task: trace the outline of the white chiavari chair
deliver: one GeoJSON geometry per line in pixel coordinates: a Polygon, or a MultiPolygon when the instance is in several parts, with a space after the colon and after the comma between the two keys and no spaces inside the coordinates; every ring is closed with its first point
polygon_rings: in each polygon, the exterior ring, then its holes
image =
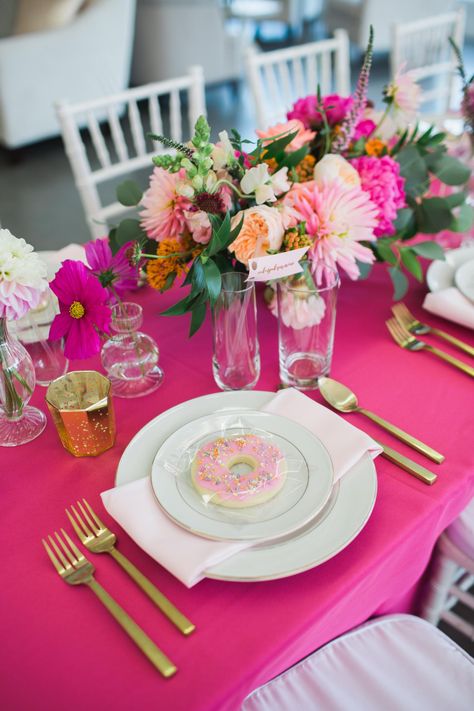
{"type": "Polygon", "coordinates": [[[248,79],[254,103],[258,128],[263,129],[285,119],[285,115],[296,99],[315,93],[319,84],[322,95],[334,92],[347,96],[350,92],[350,73],[349,42],[345,30],[335,30],[333,38],[269,52],[259,53],[252,49],[248,50],[246,57],[246,66],[248,79]]]}
{"type": "Polygon", "coordinates": [[[392,77],[403,64],[406,71],[410,71],[423,88],[421,111],[426,110],[435,118],[441,118],[448,114],[459,86],[459,79],[456,73],[457,59],[449,41],[450,36],[454,39],[458,47],[462,49],[464,39],[465,17],[464,9],[425,18],[411,22],[394,24],[392,30],[392,43],[390,57],[392,77]]]}
{"type": "Polygon", "coordinates": [[[152,156],[168,151],[148,137],[147,133],[163,134],[175,141],[187,141],[191,135],[194,124],[199,115],[205,114],[204,78],[201,66],[193,66],[185,76],[130,89],[117,94],[74,104],[59,102],[56,107],[66,151],[92,236],[96,238],[107,234],[109,224],[130,209],[100,193],[99,188],[121,177],[143,168],[152,166],[152,156]],[[159,100],[165,101],[169,111],[163,111],[159,100]],[[187,100],[187,121],[184,112],[184,95],[187,100]]]}

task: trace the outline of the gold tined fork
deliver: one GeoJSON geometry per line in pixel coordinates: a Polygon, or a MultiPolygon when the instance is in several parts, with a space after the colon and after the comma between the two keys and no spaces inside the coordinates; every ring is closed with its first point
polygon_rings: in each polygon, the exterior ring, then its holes
{"type": "Polygon", "coordinates": [[[117,539],[115,535],[100,519],[85,499],[76,503],[77,509],[74,505],[70,506],[72,513],[66,508],[66,513],[78,537],[87,549],[95,553],[109,553],[164,614],[184,635],[188,635],[195,629],[195,625],[186,617],[156,588],[154,584],[133,565],[115,546],[117,539]]]}
{"type": "Polygon", "coordinates": [[[124,610],[94,578],[95,568],[84,556],[65,531],[61,529],[63,539],[56,531],[53,538],[50,534],[47,541],[42,539],[43,545],[54,567],[64,581],[71,585],[87,585],[94,593],[114,618],[161,674],[166,677],[170,677],[177,671],[176,667],[124,610]]]}
{"type": "Polygon", "coordinates": [[[449,342],[456,347],[474,357],[474,347],[455,337],[439,329],[430,326],[417,320],[413,314],[408,309],[404,303],[400,302],[392,306],[392,311],[397,321],[411,333],[417,335],[423,335],[429,333],[437,336],[449,342]]]}

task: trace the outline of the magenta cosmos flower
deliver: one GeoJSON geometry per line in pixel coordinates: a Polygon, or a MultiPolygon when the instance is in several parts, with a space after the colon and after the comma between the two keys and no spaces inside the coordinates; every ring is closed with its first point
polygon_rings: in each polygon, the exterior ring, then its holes
{"type": "Polygon", "coordinates": [[[124,292],[129,289],[133,289],[137,287],[138,272],[137,267],[133,266],[130,261],[128,255],[129,251],[132,246],[132,242],[123,245],[117,253],[113,255],[106,237],[91,241],[85,245],[85,249],[87,261],[93,273],[99,280],[102,286],[106,288],[114,301],[124,292]]]}
{"type": "Polygon", "coordinates": [[[108,292],[82,262],[70,260],[65,260],[50,285],[51,289],[59,300],[60,312],[55,318],[51,326],[49,335],[52,340],[65,339],[65,357],[72,359],[82,359],[90,357],[96,354],[100,351],[101,344],[99,332],[104,332],[108,333],[111,319],[111,311],[107,305],[108,297],[108,292]]]}

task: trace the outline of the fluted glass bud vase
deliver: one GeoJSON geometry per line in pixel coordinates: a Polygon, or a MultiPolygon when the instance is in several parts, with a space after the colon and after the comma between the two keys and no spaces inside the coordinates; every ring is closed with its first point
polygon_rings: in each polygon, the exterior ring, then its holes
{"type": "Polygon", "coordinates": [[[17,446],[28,442],[36,438],[45,429],[47,419],[44,413],[28,404],[36,384],[35,370],[31,357],[17,338],[9,333],[6,318],[0,318],[0,446],[17,446]]]}
{"type": "Polygon", "coordinates": [[[146,395],[157,389],[161,384],[163,377],[163,372],[158,364],[159,356],[159,349],[154,339],[138,330],[142,324],[143,317],[141,305],[130,302],[122,302],[113,306],[111,326],[115,333],[104,343],[101,353],[102,363],[112,384],[112,391],[115,396],[126,398],[132,398],[146,395]]]}

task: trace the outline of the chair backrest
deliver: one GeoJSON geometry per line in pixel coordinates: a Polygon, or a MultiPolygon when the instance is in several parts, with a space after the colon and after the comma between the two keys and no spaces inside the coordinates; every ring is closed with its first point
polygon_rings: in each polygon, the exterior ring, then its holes
{"type": "Polygon", "coordinates": [[[152,156],[168,151],[147,136],[148,132],[165,135],[175,141],[188,140],[198,115],[206,115],[202,67],[194,66],[189,69],[189,75],[126,90],[117,94],[75,104],[60,102],[55,105],[67,154],[86,215],[88,226],[94,238],[104,236],[115,219],[130,210],[110,197],[110,183],[137,170],[152,166],[152,156]],[[182,94],[187,98],[187,122],[182,111],[182,94]],[[108,186],[109,195],[100,194],[99,187],[106,183],[104,194],[108,186]]]}
{"type": "Polygon", "coordinates": [[[255,106],[258,128],[263,129],[285,119],[285,115],[296,99],[315,94],[319,84],[322,95],[334,92],[347,96],[350,92],[350,74],[349,43],[347,33],[343,30],[335,30],[334,38],[259,54],[252,49],[248,50],[246,57],[246,65],[249,83],[255,106]]]}
{"type": "Polygon", "coordinates": [[[465,17],[464,9],[429,17],[411,22],[394,24],[392,30],[392,42],[390,60],[392,76],[401,65],[405,65],[405,70],[410,70],[423,88],[422,105],[432,113],[441,115],[446,114],[451,107],[459,81],[456,75],[457,60],[449,41],[450,36],[454,39],[458,47],[462,49],[464,39],[465,17]]]}

